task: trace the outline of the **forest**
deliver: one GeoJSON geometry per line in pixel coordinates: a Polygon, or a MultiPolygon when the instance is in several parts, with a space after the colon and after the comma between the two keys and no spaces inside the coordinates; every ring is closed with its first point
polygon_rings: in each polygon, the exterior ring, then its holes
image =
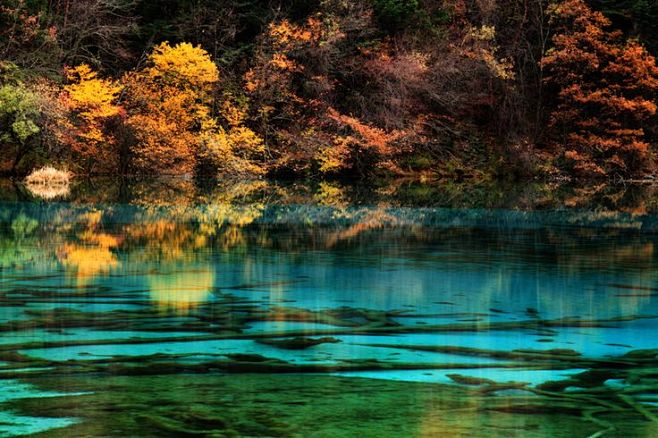
{"type": "Polygon", "coordinates": [[[654,57],[658,52],[658,2],[647,0],[0,0],[0,174],[21,176],[46,165],[81,175],[225,175],[245,177],[365,179],[375,177],[404,177],[432,180],[478,181],[499,179],[596,180],[652,180],[658,164],[658,68],[654,57]]]}

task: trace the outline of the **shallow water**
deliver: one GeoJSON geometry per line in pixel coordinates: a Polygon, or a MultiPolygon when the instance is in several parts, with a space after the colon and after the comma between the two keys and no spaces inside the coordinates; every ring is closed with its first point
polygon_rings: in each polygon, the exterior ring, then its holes
{"type": "Polygon", "coordinates": [[[129,191],[85,188],[65,199],[44,201],[13,184],[0,208],[0,436],[245,436],[656,436],[658,432],[658,257],[658,216],[647,198],[603,195],[575,204],[573,192],[539,202],[525,191],[515,200],[428,204],[410,199],[407,191],[368,190],[365,194],[340,186],[299,187],[269,186],[262,182],[191,192],[185,180],[177,185],[132,186],[129,191]]]}

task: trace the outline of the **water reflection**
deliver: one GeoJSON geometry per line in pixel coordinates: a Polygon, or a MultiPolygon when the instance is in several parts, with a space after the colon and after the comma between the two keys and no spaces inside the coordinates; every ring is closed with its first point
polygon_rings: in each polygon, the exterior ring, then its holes
{"type": "Polygon", "coordinates": [[[166,310],[173,310],[180,313],[185,313],[209,300],[215,283],[214,272],[211,265],[197,266],[193,264],[182,265],[166,264],[145,275],[151,300],[158,306],[166,310]]]}
{"type": "Polygon", "coordinates": [[[658,185],[615,185],[603,184],[585,187],[543,182],[528,182],[521,184],[498,182],[482,183],[478,185],[443,182],[439,184],[422,184],[412,180],[373,181],[369,184],[352,185],[336,182],[287,183],[272,181],[220,181],[196,182],[186,178],[138,179],[107,179],[99,178],[73,181],[69,192],[53,198],[32,191],[20,182],[0,178],[0,200],[42,202],[49,199],[79,203],[116,203],[141,205],[146,207],[177,206],[181,208],[192,205],[238,203],[249,204],[257,210],[263,205],[280,204],[310,204],[341,208],[357,205],[374,205],[394,207],[497,208],[520,210],[586,210],[590,212],[623,212],[633,215],[658,213],[658,185]]]}
{"type": "Polygon", "coordinates": [[[111,270],[120,266],[114,251],[118,248],[121,238],[113,235],[102,232],[101,223],[103,212],[95,210],[79,214],[76,221],[80,226],[72,227],[70,223],[60,228],[59,232],[70,232],[71,228],[81,228],[75,234],[74,238],[59,246],[56,251],[57,257],[68,276],[75,278],[75,282],[79,287],[83,287],[93,282],[96,277],[109,274],[111,270]]]}
{"type": "MultiPolygon", "coordinates": [[[[112,435],[206,433],[245,435],[305,435],[320,428],[325,434],[374,426],[381,435],[434,435],[447,428],[449,435],[476,432],[568,437],[574,427],[599,435],[613,431],[649,436],[655,431],[658,376],[655,371],[658,306],[658,218],[649,202],[641,201],[641,207],[569,209],[409,207],[396,186],[370,204],[360,204],[355,190],[326,182],[314,188],[273,186],[261,181],[202,192],[185,180],[181,184],[159,183],[160,189],[134,186],[127,202],[89,201],[86,194],[69,203],[3,202],[0,209],[0,384],[9,387],[19,381],[28,396],[1,402],[0,436],[18,435],[27,417],[46,430],[65,425],[73,435],[112,435]],[[368,411],[369,418],[349,417],[342,408],[368,411]],[[50,391],[61,395],[34,403],[28,399],[50,391]],[[102,420],[108,411],[119,413],[111,426],[102,420]],[[262,410],[249,411],[257,401],[262,410]]],[[[603,187],[576,196],[602,196],[603,187]]]]}

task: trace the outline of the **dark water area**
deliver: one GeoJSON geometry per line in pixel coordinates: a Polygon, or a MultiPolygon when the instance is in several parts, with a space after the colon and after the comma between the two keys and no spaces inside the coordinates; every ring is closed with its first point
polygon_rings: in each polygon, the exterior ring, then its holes
{"type": "Polygon", "coordinates": [[[542,184],[463,186],[435,186],[401,182],[363,187],[335,183],[287,184],[262,181],[200,184],[177,179],[153,181],[87,180],[59,193],[44,192],[0,179],[0,437],[27,436],[312,436],[385,436],[658,437],[658,195],[653,187],[556,187],[542,184]]]}

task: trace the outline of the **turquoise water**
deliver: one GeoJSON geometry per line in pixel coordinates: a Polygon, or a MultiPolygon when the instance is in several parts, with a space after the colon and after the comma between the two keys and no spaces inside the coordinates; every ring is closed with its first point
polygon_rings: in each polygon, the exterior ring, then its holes
{"type": "MultiPolygon", "coordinates": [[[[415,406],[428,394],[462,406],[445,412],[465,412],[444,426],[442,436],[469,434],[468,429],[523,436],[596,436],[630,433],[650,437],[656,431],[658,391],[658,216],[647,209],[571,208],[479,208],[415,205],[408,202],[357,202],[325,187],[313,196],[302,199],[275,190],[251,196],[248,189],[179,198],[137,196],[117,200],[74,198],[47,202],[18,196],[0,205],[0,436],[115,436],[205,435],[305,436],[309,420],[318,436],[355,436],[368,417],[341,424],[341,403],[373,406],[399,423],[416,422],[405,434],[424,436],[441,434],[421,420],[444,412],[437,401],[415,406]],[[230,425],[218,412],[229,412],[211,393],[216,390],[250,421],[230,425]],[[265,376],[276,377],[277,386],[267,389],[271,407],[252,413],[266,391],[249,396],[265,376]],[[346,401],[336,397],[319,406],[328,386],[359,394],[346,401]],[[181,417],[153,412],[153,405],[173,413],[190,404],[207,410],[181,417]],[[142,404],[126,401],[139,386],[151,387],[142,404]],[[392,407],[387,397],[419,395],[392,407]],[[536,411],[521,409],[535,402],[547,408],[536,411]],[[110,411],[115,424],[98,421],[110,411]],[[287,405],[286,420],[274,411],[287,405]],[[412,414],[398,412],[407,403],[412,414]],[[577,433],[570,422],[584,424],[577,433]],[[175,401],[161,402],[175,393],[175,401]]],[[[376,435],[398,436],[403,432],[380,421],[376,435]]]]}

